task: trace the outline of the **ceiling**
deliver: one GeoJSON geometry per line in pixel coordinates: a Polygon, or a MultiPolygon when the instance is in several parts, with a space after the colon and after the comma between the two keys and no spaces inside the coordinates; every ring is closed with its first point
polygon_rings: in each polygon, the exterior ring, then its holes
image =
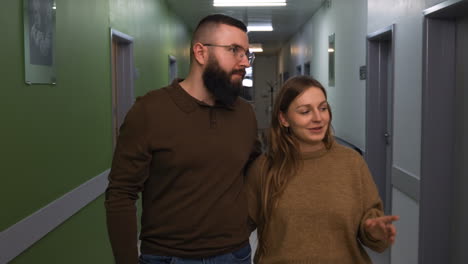
{"type": "Polygon", "coordinates": [[[282,45],[292,37],[300,28],[304,24],[311,18],[315,11],[319,9],[324,0],[287,0],[287,6],[283,7],[213,7],[213,0],[165,0],[170,10],[173,12],[193,31],[197,25],[200,19],[207,15],[217,13],[222,13],[236,18],[242,21],[247,25],[249,23],[259,23],[271,21],[274,31],[268,32],[249,32],[250,43],[259,43],[263,44],[264,54],[274,54],[278,52],[282,45]]]}

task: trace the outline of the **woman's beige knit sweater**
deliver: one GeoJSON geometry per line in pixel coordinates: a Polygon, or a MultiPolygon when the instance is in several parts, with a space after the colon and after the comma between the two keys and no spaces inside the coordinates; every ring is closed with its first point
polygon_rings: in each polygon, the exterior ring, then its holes
{"type": "MultiPolygon", "coordinates": [[[[388,247],[388,243],[384,241],[375,241],[363,230],[363,224],[365,220],[383,215],[381,199],[365,162],[356,151],[334,143],[330,150],[323,149],[315,152],[302,154],[303,166],[299,172],[289,183],[270,219],[268,232],[264,238],[267,248],[266,253],[262,256],[257,256],[258,263],[312,263],[321,264],[372,263],[363,248],[362,244],[380,253],[388,247]]],[[[252,165],[247,177],[247,191],[249,206],[249,212],[252,222],[257,223],[260,205],[260,165],[263,155],[252,165]]]]}

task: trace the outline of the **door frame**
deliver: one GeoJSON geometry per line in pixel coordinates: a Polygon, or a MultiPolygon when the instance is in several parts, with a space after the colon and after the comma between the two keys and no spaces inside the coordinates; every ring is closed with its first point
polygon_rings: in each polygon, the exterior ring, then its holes
{"type": "Polygon", "coordinates": [[[130,108],[134,101],[134,75],[135,67],[134,69],[133,46],[134,38],[112,28],[110,30],[111,59],[112,93],[112,133],[113,147],[115,148],[120,127],[126,114],[130,108]]]}
{"type": "Polygon", "coordinates": [[[371,172],[377,170],[382,170],[382,168],[375,168],[378,159],[382,157],[382,148],[386,149],[385,175],[382,177],[375,173],[372,173],[384,205],[385,213],[390,215],[392,204],[392,166],[393,144],[392,140],[393,130],[394,74],[394,53],[395,25],[394,24],[367,35],[367,70],[366,93],[366,125],[365,129],[366,137],[365,157],[371,172]],[[386,110],[384,114],[380,110],[382,98],[386,99],[386,110]],[[382,132],[381,122],[378,120],[386,120],[386,130],[382,132]],[[383,48],[387,48],[388,56],[383,56],[383,48]],[[386,92],[385,96],[380,95],[382,91],[386,92]],[[389,47],[384,44],[386,42],[390,42],[389,47]],[[381,69],[388,66],[382,71],[381,69]]]}
{"type": "Polygon", "coordinates": [[[423,75],[422,98],[421,155],[420,203],[419,224],[419,264],[450,263],[453,251],[453,241],[450,229],[454,220],[453,213],[454,192],[456,191],[455,180],[455,137],[456,67],[456,18],[468,13],[468,0],[449,0],[436,5],[423,11],[424,18],[423,43],[423,75]]]}

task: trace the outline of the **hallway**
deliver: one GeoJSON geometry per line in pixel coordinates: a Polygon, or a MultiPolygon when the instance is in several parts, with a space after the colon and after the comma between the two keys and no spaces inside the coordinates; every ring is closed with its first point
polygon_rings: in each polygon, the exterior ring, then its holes
{"type": "MultiPolygon", "coordinates": [[[[397,240],[393,247],[381,254],[368,251],[375,264],[468,264],[467,224],[468,220],[468,161],[467,157],[468,111],[468,0],[287,0],[292,17],[280,12],[282,7],[214,7],[212,0],[116,0],[81,1],[65,0],[38,0],[48,8],[41,18],[51,24],[36,31],[32,0],[3,1],[0,13],[2,46],[0,50],[1,104],[0,166],[3,181],[0,187],[0,202],[3,213],[0,218],[0,263],[60,263],[64,259],[69,263],[114,263],[106,227],[104,195],[119,126],[136,97],[165,86],[176,77],[184,78],[189,72],[191,34],[199,18],[213,12],[220,12],[234,16],[246,23],[260,19],[271,19],[273,32],[249,32],[251,45],[264,40],[264,51],[255,53],[256,59],[244,85],[242,95],[254,107],[260,135],[269,128],[273,101],[278,91],[288,78],[298,75],[310,75],[325,86],[333,113],[332,125],[337,138],[361,153],[368,163],[384,204],[386,214],[399,215],[397,240]],[[34,51],[44,56],[34,57],[34,51]]],[[[252,249],[256,247],[256,233],[251,236],[252,249]]]]}

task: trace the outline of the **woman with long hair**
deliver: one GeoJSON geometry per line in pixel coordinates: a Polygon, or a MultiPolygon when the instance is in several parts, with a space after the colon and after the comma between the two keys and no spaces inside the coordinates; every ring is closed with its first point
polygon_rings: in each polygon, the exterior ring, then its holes
{"type": "Polygon", "coordinates": [[[392,223],[397,220],[398,216],[384,216],[382,202],[365,162],[357,152],[335,143],[331,126],[332,115],[325,90],[319,82],[307,76],[298,76],[287,81],[277,95],[273,110],[266,153],[257,159],[249,170],[247,178],[247,190],[249,205],[249,212],[253,228],[257,227],[258,245],[254,261],[260,263],[371,263],[362,245],[378,252],[384,251],[395,240],[396,230],[392,223]]]}

